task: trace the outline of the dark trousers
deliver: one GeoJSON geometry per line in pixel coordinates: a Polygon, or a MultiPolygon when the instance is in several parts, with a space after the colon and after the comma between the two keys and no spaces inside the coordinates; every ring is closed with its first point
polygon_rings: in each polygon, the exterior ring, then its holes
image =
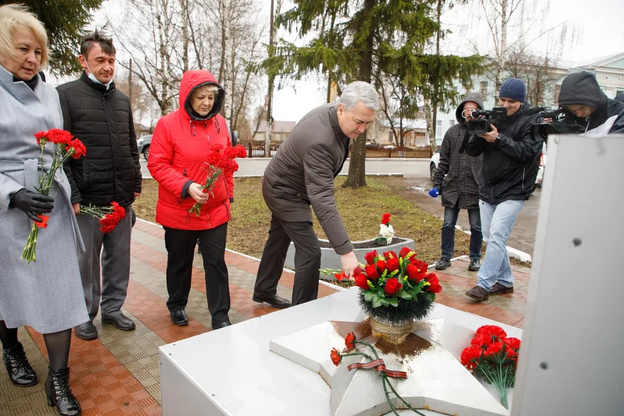
{"type": "Polygon", "coordinates": [[[311,222],[285,222],[272,215],[268,238],[261,259],[255,284],[254,293],[259,296],[266,298],[275,295],[277,291],[277,285],[282,273],[287,252],[291,241],[295,244],[295,273],[292,300],[293,305],[304,303],[318,298],[319,270],[321,262],[321,250],[311,222]]]}
{"type": "Polygon", "coordinates": [[[230,307],[230,297],[228,279],[228,270],[224,258],[227,233],[227,223],[213,229],[205,230],[182,230],[165,227],[165,244],[168,254],[166,276],[168,295],[167,306],[170,311],[185,309],[191,287],[191,280],[194,254],[198,239],[205,273],[205,282],[208,308],[214,321],[222,321],[228,318],[228,314],[230,307]]]}
{"type": "MultiPolygon", "coordinates": [[[[445,206],[444,219],[442,228],[441,245],[441,257],[452,258],[454,250],[455,234],[455,227],[460,209],[456,207],[450,208],[445,206]]],[[[480,259],[483,238],[481,229],[480,210],[478,209],[468,209],[469,220],[471,231],[469,250],[469,257],[472,259],[480,259]]]]}

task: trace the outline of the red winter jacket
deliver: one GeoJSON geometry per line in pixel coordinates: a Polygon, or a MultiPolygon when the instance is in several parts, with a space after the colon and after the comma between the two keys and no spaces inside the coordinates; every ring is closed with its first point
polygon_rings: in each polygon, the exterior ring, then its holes
{"type": "Polygon", "coordinates": [[[234,181],[232,172],[221,174],[211,190],[212,194],[202,208],[199,217],[188,212],[195,203],[194,199],[187,194],[188,186],[193,182],[204,185],[207,175],[205,162],[210,151],[210,145],[220,144],[224,147],[232,146],[225,120],[219,113],[224,99],[225,92],[217,83],[212,74],[205,70],[195,70],[185,72],[181,81],[179,97],[180,108],[158,120],[152,139],[148,161],[148,168],[152,176],[160,184],[156,212],[156,222],[171,228],[189,230],[200,230],[214,228],[231,220],[230,207],[230,200],[233,196],[234,181]],[[193,112],[188,99],[196,87],[211,84],[218,87],[218,93],[210,113],[204,118],[193,112]]]}

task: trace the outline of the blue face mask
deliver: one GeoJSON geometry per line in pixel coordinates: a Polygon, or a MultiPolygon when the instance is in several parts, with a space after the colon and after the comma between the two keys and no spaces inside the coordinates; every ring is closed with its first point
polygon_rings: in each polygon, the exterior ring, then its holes
{"type": "Polygon", "coordinates": [[[85,63],[89,71],[88,78],[94,82],[95,83],[106,86],[107,91],[113,81],[112,79],[107,83],[105,84],[99,81],[92,72],[85,59],[85,63]]]}

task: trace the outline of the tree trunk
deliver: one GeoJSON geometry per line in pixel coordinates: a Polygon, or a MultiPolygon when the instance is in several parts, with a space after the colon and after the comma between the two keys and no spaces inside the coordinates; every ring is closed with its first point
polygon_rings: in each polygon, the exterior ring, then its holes
{"type": "MultiPolygon", "coordinates": [[[[345,187],[357,188],[366,186],[365,172],[366,146],[367,130],[356,138],[351,144],[351,156],[348,177],[344,184],[345,187]]],[[[373,58],[374,32],[371,30],[366,40],[361,46],[361,64],[359,70],[359,79],[370,83],[372,80],[372,64],[373,58]]],[[[364,21],[372,19],[369,16],[377,0],[365,0],[363,18],[364,21]]]]}

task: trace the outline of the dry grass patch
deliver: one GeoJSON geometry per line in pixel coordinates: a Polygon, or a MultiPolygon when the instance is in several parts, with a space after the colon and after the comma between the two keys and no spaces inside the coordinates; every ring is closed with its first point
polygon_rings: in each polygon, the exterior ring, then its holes
{"type": "MultiPolygon", "coordinates": [[[[377,236],[382,213],[387,212],[392,214],[392,223],[397,236],[415,239],[416,252],[421,260],[431,263],[440,256],[440,236],[442,220],[425,211],[402,196],[400,190],[393,186],[392,178],[380,177],[367,177],[367,186],[359,189],[343,188],[345,177],[338,177],[335,181],[336,198],[339,211],[349,235],[353,241],[366,240],[377,236]]],[[[235,201],[232,205],[232,220],[229,225],[227,247],[235,251],[260,258],[266,240],[270,217],[270,213],[263,200],[261,193],[261,178],[235,178],[235,201]]],[[[157,183],[152,179],[143,180],[143,191],[141,197],[134,203],[134,209],[139,217],[153,222],[157,195],[157,183]]],[[[456,233],[456,247],[466,249],[456,251],[455,255],[467,254],[470,237],[462,233],[456,233]]],[[[319,238],[325,238],[325,234],[315,217],[314,228],[319,238]]]]}

